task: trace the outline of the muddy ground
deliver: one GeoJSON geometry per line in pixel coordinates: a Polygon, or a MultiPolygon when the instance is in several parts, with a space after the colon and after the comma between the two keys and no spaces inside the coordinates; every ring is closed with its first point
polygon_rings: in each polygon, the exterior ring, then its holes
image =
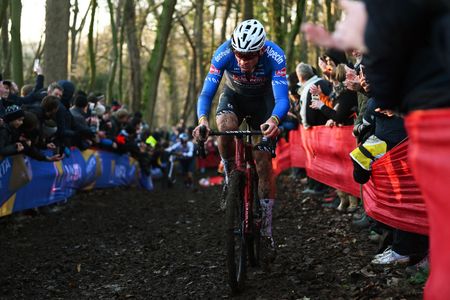
{"type": "MultiPolygon", "coordinates": [[[[29,216],[12,216],[0,219],[0,299],[216,299],[232,297],[225,280],[224,239],[223,213],[218,210],[219,187],[185,190],[181,185],[169,190],[158,187],[153,193],[129,188],[93,191],[78,194],[56,212],[45,211],[29,216]]],[[[403,267],[374,269],[368,266],[377,246],[369,242],[367,231],[358,232],[351,228],[351,215],[339,213],[335,210],[322,208],[320,199],[309,199],[301,195],[299,183],[284,175],[279,181],[279,197],[274,213],[274,236],[278,244],[278,256],[270,273],[266,273],[259,269],[250,269],[246,290],[235,298],[240,299],[421,299],[423,286],[409,284],[403,267]]]]}

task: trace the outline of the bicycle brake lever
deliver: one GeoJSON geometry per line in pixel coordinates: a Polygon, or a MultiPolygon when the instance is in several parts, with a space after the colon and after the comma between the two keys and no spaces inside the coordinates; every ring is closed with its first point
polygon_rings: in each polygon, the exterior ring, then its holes
{"type": "Polygon", "coordinates": [[[202,126],[199,128],[200,140],[198,143],[197,155],[202,158],[206,158],[206,153],[204,144],[207,131],[206,130],[206,126],[202,126]]]}

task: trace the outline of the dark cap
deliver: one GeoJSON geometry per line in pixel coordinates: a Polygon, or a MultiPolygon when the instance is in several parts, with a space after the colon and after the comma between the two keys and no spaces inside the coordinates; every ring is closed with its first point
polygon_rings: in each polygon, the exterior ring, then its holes
{"type": "Polygon", "coordinates": [[[7,123],[11,122],[22,117],[24,117],[24,112],[19,106],[15,105],[11,105],[6,108],[5,113],[3,117],[4,121],[7,123]]]}
{"type": "Polygon", "coordinates": [[[331,59],[334,63],[336,66],[340,64],[348,64],[348,61],[345,52],[333,49],[327,49],[325,53],[325,55],[331,59]]]}

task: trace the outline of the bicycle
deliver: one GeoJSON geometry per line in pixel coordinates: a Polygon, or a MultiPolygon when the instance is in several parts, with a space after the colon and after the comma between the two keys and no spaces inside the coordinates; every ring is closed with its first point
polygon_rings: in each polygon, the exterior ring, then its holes
{"type": "Polygon", "coordinates": [[[167,164],[165,169],[164,176],[165,187],[170,188],[173,186],[176,181],[175,175],[174,172],[174,167],[176,159],[176,156],[172,153],[167,153],[166,151],[166,155],[168,155],[167,164]]]}
{"type": "MultiPolygon", "coordinates": [[[[210,135],[221,136],[226,135],[235,137],[235,159],[236,167],[231,172],[228,179],[227,190],[225,197],[226,203],[226,257],[228,276],[228,282],[233,294],[243,290],[246,277],[247,265],[247,257],[251,267],[259,266],[260,257],[260,238],[261,218],[262,214],[258,194],[258,177],[253,156],[253,151],[252,136],[262,136],[262,131],[251,131],[246,120],[247,130],[216,132],[210,132],[210,135]]],[[[204,144],[199,142],[198,149],[200,155],[204,155],[204,144]]],[[[200,136],[204,137],[206,129],[201,127],[200,132],[200,136]]]]}

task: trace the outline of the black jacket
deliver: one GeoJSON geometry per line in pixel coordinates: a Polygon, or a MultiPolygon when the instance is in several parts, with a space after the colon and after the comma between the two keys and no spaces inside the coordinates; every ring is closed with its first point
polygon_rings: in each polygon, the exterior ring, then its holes
{"type": "Polygon", "coordinates": [[[40,103],[42,99],[42,98],[39,93],[42,89],[44,85],[44,76],[42,75],[37,75],[35,85],[33,89],[27,96],[23,97],[19,96],[20,95],[11,94],[9,95],[8,100],[15,104],[19,106],[24,105],[32,105],[36,103],[40,103]]]}
{"type": "Polygon", "coordinates": [[[352,125],[354,122],[354,115],[358,108],[358,100],[356,92],[345,89],[335,100],[338,106],[335,110],[325,105],[322,106],[320,110],[322,114],[326,116],[327,119],[331,119],[339,124],[348,125],[352,125]]]}
{"type": "MultiPolygon", "coordinates": [[[[306,120],[309,125],[314,126],[318,126],[323,125],[327,122],[328,118],[320,111],[315,109],[310,108],[312,97],[310,92],[308,92],[306,107],[306,120]]],[[[323,79],[319,80],[315,85],[320,86],[320,87],[322,91],[325,95],[329,95],[331,92],[331,83],[323,79]]]]}
{"type": "Polygon", "coordinates": [[[365,0],[366,5],[369,16],[365,34],[365,41],[369,51],[366,63],[366,76],[371,85],[371,92],[381,108],[399,108],[404,112],[421,109],[428,109],[442,107],[450,107],[450,75],[447,71],[440,54],[442,50],[434,40],[437,23],[444,17],[449,14],[449,6],[445,0],[365,0]]]}
{"type": "Polygon", "coordinates": [[[19,140],[20,134],[18,130],[14,128],[9,126],[9,124],[4,124],[4,125],[0,127],[0,156],[8,156],[18,154],[19,152],[17,151],[16,144],[19,140]]]}
{"type": "Polygon", "coordinates": [[[373,98],[368,100],[367,108],[364,117],[365,124],[370,124],[373,128],[373,133],[380,139],[387,143],[387,150],[390,150],[406,138],[407,136],[406,130],[404,126],[404,119],[400,117],[396,116],[389,117],[381,113],[375,112],[376,107],[376,103],[373,98]]]}

